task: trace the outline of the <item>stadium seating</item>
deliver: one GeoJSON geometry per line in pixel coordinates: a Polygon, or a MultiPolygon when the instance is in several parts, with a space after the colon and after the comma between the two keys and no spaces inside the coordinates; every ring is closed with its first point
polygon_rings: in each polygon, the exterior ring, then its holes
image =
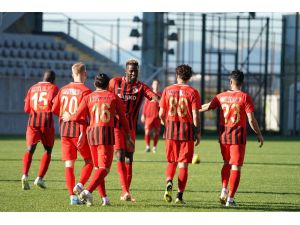
{"type": "MultiPolygon", "coordinates": [[[[29,76],[33,77],[37,76],[41,76],[44,70],[49,69],[56,71],[58,76],[65,77],[70,76],[72,64],[79,60],[79,54],[76,52],[66,51],[66,44],[62,41],[57,41],[53,36],[39,35],[22,34],[0,33],[0,75],[11,76],[29,76]]],[[[99,65],[92,62],[85,62],[87,65],[88,72],[93,75],[99,71],[99,65]]]]}

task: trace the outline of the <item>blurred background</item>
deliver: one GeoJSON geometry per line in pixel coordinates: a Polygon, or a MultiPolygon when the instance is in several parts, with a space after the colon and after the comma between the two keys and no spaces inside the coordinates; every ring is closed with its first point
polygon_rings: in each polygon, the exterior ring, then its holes
{"type": "MultiPolygon", "coordinates": [[[[300,60],[298,54],[300,48],[299,13],[257,13],[253,12],[233,13],[170,13],[165,12],[129,13],[57,13],[25,12],[11,13],[0,12],[0,135],[8,134],[25,135],[27,120],[27,116],[23,111],[25,94],[31,85],[41,80],[45,69],[52,69],[57,73],[56,84],[60,87],[71,81],[71,65],[79,61],[86,63],[89,78],[87,85],[93,89],[93,77],[101,71],[111,76],[119,76],[124,74],[124,65],[129,58],[135,58],[141,63],[139,79],[149,85],[154,78],[161,81],[161,89],[175,82],[175,67],[180,64],[188,64],[193,67],[194,75],[190,84],[200,92],[203,102],[208,102],[218,93],[229,88],[228,75],[233,69],[241,69],[245,75],[245,84],[242,88],[253,97],[256,110],[255,115],[264,133],[278,134],[284,136],[299,136],[300,126],[300,60]]],[[[201,115],[203,133],[216,130],[216,111],[201,115]]]]}

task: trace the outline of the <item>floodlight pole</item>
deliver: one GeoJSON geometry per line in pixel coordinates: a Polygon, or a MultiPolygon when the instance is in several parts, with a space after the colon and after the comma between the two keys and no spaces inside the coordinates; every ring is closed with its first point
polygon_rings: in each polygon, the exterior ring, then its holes
{"type": "MultiPolygon", "coordinates": [[[[205,61],[206,43],[206,14],[202,14],[202,39],[201,56],[201,101],[203,105],[205,102],[205,61]]],[[[205,127],[204,122],[204,113],[201,113],[201,132],[203,135],[204,127],[205,127]]]]}
{"type": "Polygon", "coordinates": [[[295,63],[295,67],[294,84],[294,101],[293,124],[293,134],[296,135],[297,131],[297,123],[298,125],[297,116],[298,112],[297,111],[297,95],[298,87],[297,89],[298,75],[298,50],[299,44],[298,40],[299,24],[299,14],[297,11],[296,15],[296,19],[295,34],[295,57],[294,55],[295,63]]]}
{"type": "Polygon", "coordinates": [[[120,64],[120,18],[117,18],[117,63],[120,64]]]}
{"type": "Polygon", "coordinates": [[[263,112],[263,130],[266,131],[266,104],[267,94],[267,90],[268,84],[267,86],[268,78],[268,73],[269,51],[269,18],[267,18],[266,27],[266,35],[265,52],[265,63],[264,80],[264,95],[263,112]]]}

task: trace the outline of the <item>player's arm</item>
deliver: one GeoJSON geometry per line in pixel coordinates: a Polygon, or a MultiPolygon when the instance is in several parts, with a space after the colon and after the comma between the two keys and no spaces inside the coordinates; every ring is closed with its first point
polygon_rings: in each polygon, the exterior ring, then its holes
{"type": "Polygon", "coordinates": [[[199,112],[197,109],[193,109],[192,111],[193,119],[194,137],[196,142],[195,145],[196,146],[200,143],[201,133],[200,119],[199,112]]]}
{"type": "Polygon", "coordinates": [[[202,105],[201,109],[199,109],[199,112],[205,112],[209,110],[210,110],[210,106],[211,102],[207,103],[206,103],[202,105]]]}
{"type": "Polygon", "coordinates": [[[142,112],[141,117],[141,122],[144,123],[145,123],[145,118],[146,120],[145,115],[146,110],[147,112],[148,102],[149,102],[146,98],[145,101],[142,112]]]}
{"type": "Polygon", "coordinates": [[[155,102],[159,103],[160,99],[160,96],[155,93],[151,90],[151,88],[144,84],[143,83],[144,94],[146,98],[150,100],[154,100],[155,102]]]}
{"type": "Polygon", "coordinates": [[[199,110],[201,110],[202,106],[201,105],[201,100],[200,95],[198,91],[195,91],[192,100],[192,107],[193,125],[193,129],[194,141],[196,142],[195,145],[196,146],[200,143],[201,133],[200,115],[199,110]]]}
{"type": "Polygon", "coordinates": [[[160,96],[155,93],[154,94],[151,99],[158,103],[159,103],[160,99],[160,96]]]}
{"type": "Polygon", "coordinates": [[[262,147],[263,145],[264,140],[262,135],[257,121],[255,117],[253,112],[249,112],[248,114],[247,112],[248,123],[249,121],[250,126],[255,133],[256,133],[259,144],[260,143],[259,147],[262,147]]]}
{"type": "Polygon", "coordinates": [[[52,102],[53,102],[52,109],[51,111],[57,116],[59,117],[60,115],[59,116],[60,112],[60,103],[59,94],[57,94],[54,98],[52,102]]]}
{"type": "Polygon", "coordinates": [[[166,93],[167,92],[163,91],[161,99],[159,105],[160,109],[159,110],[159,117],[161,121],[161,123],[164,127],[165,125],[166,116],[165,113],[166,115],[165,109],[167,105],[166,104],[166,100],[165,102],[166,97],[166,93]]]}
{"type": "Polygon", "coordinates": [[[124,105],[121,99],[117,96],[116,97],[116,111],[118,115],[123,128],[126,134],[126,141],[127,145],[130,149],[134,148],[134,143],[131,138],[130,134],[130,130],[129,125],[127,118],[125,114],[125,110],[124,105]]]}
{"type": "Polygon", "coordinates": [[[63,121],[66,122],[71,121],[75,121],[81,124],[85,123],[83,119],[82,121],[82,118],[86,118],[87,110],[87,103],[86,98],[84,98],[79,105],[79,106],[75,114],[72,115],[68,112],[64,112],[63,116],[62,117],[63,121]]]}
{"type": "Polygon", "coordinates": [[[31,109],[30,108],[30,90],[29,90],[24,100],[24,112],[26,113],[30,113],[31,109]]]}
{"type": "Polygon", "coordinates": [[[165,112],[164,108],[160,108],[159,111],[159,117],[161,121],[161,123],[164,127],[165,125],[165,118],[166,120],[165,112]]]}
{"type": "Polygon", "coordinates": [[[199,112],[205,112],[209,110],[213,110],[214,109],[220,107],[220,104],[218,96],[216,96],[212,99],[213,100],[207,103],[202,105],[201,108],[200,110],[199,108],[199,112]]]}

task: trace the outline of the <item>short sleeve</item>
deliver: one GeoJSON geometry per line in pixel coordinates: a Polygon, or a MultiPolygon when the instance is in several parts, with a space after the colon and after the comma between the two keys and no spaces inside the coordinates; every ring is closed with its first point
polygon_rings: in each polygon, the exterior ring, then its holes
{"type": "Polygon", "coordinates": [[[109,82],[108,91],[115,93],[114,92],[114,87],[115,79],[111,79],[109,82]]]}
{"type": "Polygon", "coordinates": [[[246,96],[245,103],[245,112],[248,113],[254,112],[254,104],[252,99],[250,95],[247,94],[246,96]]]}
{"type": "Polygon", "coordinates": [[[166,91],[164,90],[161,97],[159,105],[160,108],[165,108],[163,109],[167,108],[165,101],[166,99],[165,100],[166,96],[166,91]]]}
{"type": "Polygon", "coordinates": [[[151,89],[152,88],[149,88],[146,84],[142,84],[143,86],[144,91],[144,95],[147,99],[151,100],[152,98],[155,94],[151,89]]]}
{"type": "Polygon", "coordinates": [[[216,95],[211,102],[209,108],[210,109],[214,109],[218,107],[220,107],[220,103],[218,98],[216,95]]]}
{"type": "Polygon", "coordinates": [[[196,109],[197,110],[201,109],[201,100],[199,92],[195,90],[194,93],[192,101],[192,109],[196,109]]]}

